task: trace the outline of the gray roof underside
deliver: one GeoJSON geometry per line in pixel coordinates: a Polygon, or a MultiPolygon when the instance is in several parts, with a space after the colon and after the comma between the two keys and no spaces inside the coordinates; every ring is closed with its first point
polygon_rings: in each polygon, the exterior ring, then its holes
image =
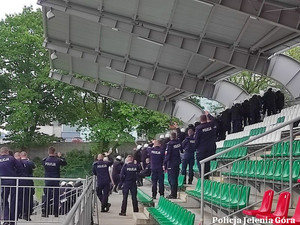
{"type": "MultiPolygon", "coordinates": [[[[241,70],[249,70],[259,74],[267,74],[270,56],[281,50],[299,43],[299,9],[293,8],[300,5],[297,0],[264,0],[164,0],[71,0],[67,1],[59,0],[40,0],[39,4],[43,5],[45,33],[45,47],[57,55],[57,59],[51,59],[52,69],[51,77],[113,98],[127,101],[167,113],[171,113],[173,102],[194,94],[209,98],[216,96],[215,89],[217,82],[241,70]],[[144,91],[149,96],[144,97],[138,94],[129,93],[130,88],[138,89],[144,91]],[[76,73],[94,79],[87,81],[77,81],[76,73]],[[49,19],[46,15],[50,9],[55,16],[49,19]],[[102,87],[105,82],[116,84],[107,88],[102,87]],[[107,91],[99,92],[99,86],[107,91]],[[70,74],[65,78],[61,72],[70,74]],[[153,100],[153,96],[160,97],[153,100]]],[[[230,95],[229,90],[223,94],[230,95]]]]}

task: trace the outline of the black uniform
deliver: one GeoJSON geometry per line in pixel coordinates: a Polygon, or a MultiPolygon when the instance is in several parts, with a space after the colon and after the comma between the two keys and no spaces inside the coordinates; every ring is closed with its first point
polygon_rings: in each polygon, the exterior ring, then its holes
{"type": "Polygon", "coordinates": [[[276,105],[276,109],[277,113],[280,113],[284,106],[284,94],[280,91],[279,90],[275,93],[276,105]]]}
{"type": "Polygon", "coordinates": [[[259,96],[255,95],[253,95],[249,101],[250,107],[249,111],[250,117],[250,124],[254,124],[259,122],[261,121],[261,117],[262,101],[259,96]]]}
{"type": "MultiPolygon", "coordinates": [[[[53,214],[57,217],[59,213],[59,188],[53,188],[55,187],[59,187],[60,180],[46,180],[45,183],[46,188],[44,188],[43,201],[42,212],[42,216],[47,217],[48,217],[49,214],[53,214]],[[53,208],[51,205],[52,200],[53,202],[53,208]]],[[[55,156],[47,156],[49,157],[43,159],[43,163],[45,174],[45,178],[60,178],[60,167],[63,166],[67,165],[67,163],[64,158],[60,158],[55,156]]]]}
{"type": "Polygon", "coordinates": [[[225,109],[227,110],[223,111],[220,119],[221,119],[223,125],[223,129],[224,135],[224,137],[227,130],[228,134],[232,133],[231,132],[231,113],[230,109],[225,109]]]}
{"type": "Polygon", "coordinates": [[[275,91],[274,93],[270,87],[267,92],[264,94],[263,99],[264,104],[264,108],[267,112],[267,116],[269,116],[275,114],[276,114],[276,96],[275,91]]]}
{"type": "MultiPolygon", "coordinates": [[[[7,187],[1,187],[1,192],[2,208],[1,206],[2,211],[2,215],[4,220],[9,220],[14,221],[15,219],[15,214],[16,192],[16,180],[6,179],[1,178],[1,185],[5,186],[7,187]],[[4,211],[4,217],[3,215],[3,211],[4,211]]],[[[23,169],[21,165],[14,157],[7,155],[1,155],[0,158],[0,176],[3,177],[16,177],[18,176],[16,175],[21,173],[23,169]]]]}
{"type": "Polygon", "coordinates": [[[239,132],[242,131],[242,122],[243,118],[242,115],[241,104],[235,104],[231,109],[231,116],[233,129],[233,133],[239,132]]]}
{"type": "Polygon", "coordinates": [[[122,161],[118,160],[116,160],[113,165],[112,176],[113,181],[115,186],[114,185],[113,191],[116,192],[117,192],[117,188],[120,182],[120,176],[121,170],[124,164],[122,161]]]}
{"type": "MultiPolygon", "coordinates": [[[[200,173],[201,173],[201,167],[199,161],[200,161],[216,153],[216,127],[214,118],[210,115],[208,115],[208,116],[211,121],[209,122],[203,123],[196,127],[195,140],[196,156],[198,168],[200,173]]],[[[205,165],[204,174],[208,173],[210,170],[210,162],[206,162],[205,165]]],[[[204,178],[208,179],[209,175],[204,178]]]]}
{"type": "Polygon", "coordinates": [[[163,164],[165,153],[164,149],[162,147],[156,146],[155,147],[150,149],[149,152],[151,168],[152,192],[152,197],[155,198],[156,198],[157,192],[157,181],[159,185],[159,192],[161,196],[164,196],[164,177],[163,164]]]}
{"type": "MultiPolygon", "coordinates": [[[[23,218],[23,219],[28,220],[33,211],[33,196],[35,193],[34,184],[33,180],[20,180],[20,185],[23,186],[28,186],[24,188],[20,188],[20,191],[18,197],[18,207],[19,213],[17,214],[23,218]],[[29,187],[32,186],[32,188],[29,187]]],[[[34,163],[31,160],[27,159],[21,159],[20,162],[22,163],[23,169],[23,176],[26,177],[33,177],[33,171],[36,167],[34,163]]]]}
{"type": "Polygon", "coordinates": [[[138,174],[140,170],[140,166],[137,164],[131,163],[129,163],[124,165],[121,171],[120,178],[120,183],[122,187],[123,197],[123,199],[121,209],[121,214],[126,214],[127,205],[127,201],[129,192],[130,191],[132,198],[133,210],[134,212],[138,212],[137,192],[137,187],[136,183],[137,179],[137,174],[138,174]]]}
{"type": "Polygon", "coordinates": [[[195,160],[194,155],[196,149],[195,148],[195,142],[194,135],[191,136],[187,136],[182,143],[182,146],[184,150],[184,153],[182,161],[182,169],[181,173],[185,176],[184,181],[186,181],[186,175],[187,165],[189,168],[189,177],[188,181],[190,185],[192,183],[194,174],[193,169],[194,164],[195,160]]]}
{"type": "Polygon", "coordinates": [[[250,124],[250,104],[249,100],[245,100],[242,104],[242,114],[244,123],[244,127],[250,124]]]}
{"type": "Polygon", "coordinates": [[[114,163],[111,161],[106,161],[100,160],[93,163],[93,173],[96,177],[97,175],[97,190],[96,188],[97,195],[101,203],[101,211],[103,212],[107,212],[109,209],[108,200],[110,188],[111,180],[109,173],[109,167],[114,163]]]}
{"type": "Polygon", "coordinates": [[[144,178],[151,175],[151,164],[149,163],[145,165],[143,170],[141,170],[138,174],[138,184],[139,186],[143,186],[143,178],[144,178]]]}
{"type": "Polygon", "coordinates": [[[180,153],[183,152],[182,146],[179,140],[172,140],[167,144],[166,149],[166,155],[164,161],[165,168],[167,169],[168,175],[168,180],[170,185],[171,191],[171,198],[177,198],[178,182],[179,170],[179,166],[181,162],[180,153]]]}

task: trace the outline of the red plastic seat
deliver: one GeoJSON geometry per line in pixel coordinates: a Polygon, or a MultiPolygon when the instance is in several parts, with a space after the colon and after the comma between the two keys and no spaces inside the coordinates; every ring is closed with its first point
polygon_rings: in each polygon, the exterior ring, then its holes
{"type": "Polygon", "coordinates": [[[270,214],[271,212],[272,204],[274,193],[274,191],[272,190],[267,190],[264,194],[262,202],[260,208],[257,210],[244,210],[241,212],[245,215],[254,216],[258,214],[270,214]]]}
{"type": "Polygon", "coordinates": [[[294,216],[291,218],[288,219],[294,219],[295,223],[290,220],[288,221],[290,222],[280,223],[274,223],[272,224],[281,225],[300,225],[300,197],[299,197],[297,205],[295,211],[294,216]]]}
{"type": "Polygon", "coordinates": [[[300,183],[300,179],[299,178],[297,182],[300,183]]]}
{"type": "Polygon", "coordinates": [[[278,200],[275,212],[274,213],[258,214],[257,213],[256,218],[265,219],[273,219],[277,217],[278,218],[286,218],[288,214],[289,205],[290,201],[290,193],[288,192],[284,192],[280,194],[278,200]]]}

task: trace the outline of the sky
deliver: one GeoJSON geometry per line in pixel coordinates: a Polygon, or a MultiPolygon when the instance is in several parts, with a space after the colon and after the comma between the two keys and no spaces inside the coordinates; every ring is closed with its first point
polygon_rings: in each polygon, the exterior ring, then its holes
{"type": "Polygon", "coordinates": [[[0,11],[0,20],[5,18],[5,15],[8,14],[13,14],[22,12],[22,10],[25,5],[27,6],[32,5],[34,9],[38,8],[41,6],[37,5],[37,0],[11,0],[9,1],[5,1],[1,4],[0,11]]]}

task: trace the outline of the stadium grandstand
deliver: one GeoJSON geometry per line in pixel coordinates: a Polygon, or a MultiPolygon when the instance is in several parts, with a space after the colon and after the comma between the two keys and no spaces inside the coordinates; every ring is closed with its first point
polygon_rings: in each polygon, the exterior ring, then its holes
{"type": "MultiPolygon", "coordinates": [[[[296,0],[84,0],[39,0],[38,4],[42,6],[44,27],[44,46],[49,52],[51,67],[49,77],[118,101],[124,101],[177,117],[183,121],[185,127],[199,119],[204,111],[186,98],[194,95],[214,100],[227,107],[232,107],[236,101],[241,102],[251,97],[242,87],[225,79],[244,70],[273,79],[283,86],[292,99],[280,112],[262,117],[261,121],[251,124],[245,124],[241,131],[227,133],[225,139],[217,142],[216,153],[195,163],[193,168],[196,177],[191,184],[185,184],[185,177],[179,174],[177,198],[152,198],[150,177],[145,178],[144,185],[138,188],[137,195],[140,211],[132,213],[129,203],[126,217],[118,216],[122,199],[120,194],[113,193],[110,198],[111,208],[108,213],[100,212],[100,204],[95,196],[94,181],[90,178],[81,180],[82,185],[72,193],[76,198],[68,210],[57,218],[43,218],[42,222],[34,215],[31,222],[17,222],[17,224],[99,224],[166,224],[188,225],[231,224],[300,224],[300,130],[298,126],[300,118],[300,62],[281,53],[300,43],[300,2],[296,0]],[[210,171],[205,174],[205,163],[210,163],[210,171]]],[[[171,190],[166,174],[164,181],[167,194],[171,190]]]]}

